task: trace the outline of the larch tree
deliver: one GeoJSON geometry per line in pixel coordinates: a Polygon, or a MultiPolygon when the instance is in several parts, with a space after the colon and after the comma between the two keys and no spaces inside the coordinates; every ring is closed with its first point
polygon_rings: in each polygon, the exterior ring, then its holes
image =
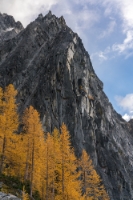
{"type": "Polygon", "coordinates": [[[45,200],[46,188],[46,146],[47,148],[46,144],[46,140],[45,142],[43,132],[42,135],[41,140],[38,141],[39,148],[37,152],[35,154],[35,163],[34,172],[33,187],[34,185],[33,190],[38,192],[41,199],[44,200],[45,200]]]}
{"type": "Polygon", "coordinates": [[[81,195],[81,182],[79,179],[80,174],[77,171],[78,166],[77,165],[77,160],[75,156],[74,151],[71,146],[70,143],[70,135],[64,123],[61,128],[61,135],[59,131],[59,130],[55,128],[51,135],[50,133],[47,134],[46,143],[46,148],[44,154],[45,159],[46,157],[45,166],[45,176],[44,174],[45,181],[44,185],[45,189],[44,190],[45,196],[44,200],[63,200],[61,199],[68,200],[66,199],[73,200],[82,200],[83,198],[81,195]]]}
{"type": "Polygon", "coordinates": [[[3,113],[3,90],[0,86],[0,115],[4,114],[3,113]]]}
{"type": "Polygon", "coordinates": [[[3,91],[3,90],[0,86],[0,167],[1,165],[2,157],[2,153],[3,139],[3,130],[2,126],[3,114],[4,107],[3,102],[4,104],[3,99],[3,94],[4,96],[3,91]]]}
{"type": "Polygon", "coordinates": [[[52,133],[53,139],[53,151],[54,155],[53,153],[54,164],[53,169],[54,169],[53,178],[53,187],[54,185],[53,190],[53,199],[58,200],[62,199],[61,198],[61,181],[60,183],[61,177],[61,161],[62,161],[61,157],[62,159],[61,154],[61,146],[60,133],[58,129],[56,128],[55,128],[52,133]]]}
{"type": "MultiPolygon", "coordinates": [[[[49,132],[44,139],[44,134],[41,123],[39,113],[31,106],[25,110],[23,117],[23,126],[24,134],[16,135],[18,134],[13,134],[17,129],[19,124],[18,121],[17,106],[15,102],[15,98],[17,93],[13,85],[9,85],[4,92],[0,87],[0,173],[4,173],[7,175],[16,176],[22,181],[30,180],[30,195],[32,198],[33,191],[38,191],[41,199],[44,200],[97,200],[109,200],[109,198],[99,176],[96,172],[93,165],[91,159],[84,149],[81,157],[78,162],[74,153],[74,149],[71,146],[70,137],[69,132],[64,122],[59,130],[55,128],[51,135],[49,132]],[[8,164],[8,167],[3,167],[8,164]]],[[[27,200],[28,196],[23,189],[23,200],[27,200]]]]}
{"type": "Polygon", "coordinates": [[[27,152],[26,158],[25,169],[25,180],[29,179],[28,180],[30,181],[30,194],[32,197],[33,192],[36,188],[36,184],[39,183],[35,181],[37,177],[37,173],[36,173],[39,166],[38,167],[40,152],[40,145],[42,145],[42,141],[44,138],[44,134],[42,129],[42,125],[40,119],[39,113],[31,106],[25,110],[23,118],[24,129],[25,133],[27,136],[26,152],[27,152]]]}
{"type": "Polygon", "coordinates": [[[53,134],[48,133],[47,135],[46,144],[46,150],[45,154],[46,162],[46,168],[45,166],[46,172],[46,200],[56,200],[56,199],[60,200],[61,198],[61,187],[60,189],[61,183],[60,181],[61,175],[60,171],[61,167],[61,156],[60,141],[60,137],[59,130],[55,128],[52,133],[53,134]]]}
{"type": "Polygon", "coordinates": [[[25,164],[26,156],[26,146],[25,144],[27,140],[27,136],[26,138],[25,135],[19,134],[13,134],[8,143],[8,152],[9,152],[7,156],[7,163],[9,167],[7,168],[5,168],[4,172],[6,175],[15,176],[19,178],[19,180],[23,181],[24,179],[25,164]]]}
{"type": "Polygon", "coordinates": [[[54,157],[53,146],[53,138],[51,134],[49,133],[47,134],[46,145],[46,155],[45,153],[46,159],[46,193],[45,191],[46,195],[45,196],[46,200],[48,200],[52,199],[53,185],[54,166],[54,162],[53,155],[54,157]]]}
{"type": "Polygon", "coordinates": [[[60,149],[60,136],[59,131],[58,129],[54,129],[54,130],[51,135],[49,132],[45,137],[45,141],[43,143],[42,148],[42,152],[40,155],[40,168],[39,166],[40,171],[38,174],[40,177],[40,185],[37,189],[39,192],[41,199],[50,200],[56,200],[56,199],[60,200],[59,196],[60,196],[59,186],[60,184],[59,179],[60,173],[60,169],[59,169],[61,165],[60,149]]]}
{"type": "Polygon", "coordinates": [[[1,143],[1,150],[0,167],[0,173],[4,172],[3,171],[4,163],[8,154],[8,149],[7,151],[8,143],[9,141],[12,136],[12,134],[16,132],[18,128],[19,123],[18,120],[17,108],[16,101],[15,97],[16,99],[17,92],[12,84],[10,84],[10,85],[6,87],[4,93],[3,92],[3,96],[1,92],[0,91],[1,95],[2,99],[1,98],[2,106],[2,111],[0,114],[0,124],[1,122],[0,130],[0,134],[2,142],[1,143]]]}
{"type": "Polygon", "coordinates": [[[97,200],[101,199],[102,200],[109,200],[108,194],[107,194],[105,189],[101,181],[100,177],[97,173],[93,166],[92,161],[89,156],[84,149],[82,152],[82,155],[79,162],[79,166],[81,170],[82,186],[83,193],[85,200],[97,200]]]}
{"type": "Polygon", "coordinates": [[[66,125],[63,123],[61,127],[61,164],[61,189],[62,199],[66,200],[68,199],[73,200],[77,200],[82,198],[81,195],[81,184],[79,179],[79,173],[77,172],[77,168],[78,168],[76,156],[75,156],[73,148],[71,147],[69,131],[67,129],[66,125]]]}

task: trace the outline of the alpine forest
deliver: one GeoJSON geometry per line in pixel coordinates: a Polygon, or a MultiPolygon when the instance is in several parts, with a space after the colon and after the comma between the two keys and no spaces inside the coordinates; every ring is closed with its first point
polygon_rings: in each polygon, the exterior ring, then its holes
{"type": "Polygon", "coordinates": [[[32,106],[26,108],[22,116],[18,116],[18,110],[16,102],[16,98],[17,92],[12,84],[3,89],[0,87],[0,178],[6,183],[15,180],[17,185],[20,185],[21,193],[22,194],[21,199],[26,200],[30,199],[41,200],[109,200],[109,197],[102,182],[100,177],[95,170],[90,157],[85,150],[82,151],[82,155],[80,157],[76,157],[74,149],[71,144],[71,140],[68,129],[63,122],[60,129],[55,128],[52,133],[45,133],[43,130],[39,114],[32,106]]]}

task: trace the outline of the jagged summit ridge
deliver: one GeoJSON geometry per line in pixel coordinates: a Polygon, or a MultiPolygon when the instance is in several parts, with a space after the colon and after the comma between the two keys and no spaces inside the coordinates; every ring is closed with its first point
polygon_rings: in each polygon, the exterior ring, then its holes
{"type": "Polygon", "coordinates": [[[59,19],[60,22],[62,22],[62,24],[66,25],[66,23],[64,17],[62,16],[59,18],[58,18],[54,15],[52,14],[51,9],[43,18],[43,14],[41,13],[39,14],[37,20],[39,18],[40,19],[44,19],[42,18],[47,19],[45,18],[49,19],[53,19],[51,18],[56,19],[54,18],[59,19]]]}
{"type": "Polygon", "coordinates": [[[66,24],[63,19],[57,17],[51,13],[49,13],[45,16],[41,15],[18,34],[12,38],[8,40],[8,46],[5,40],[0,46],[0,86],[4,87],[12,82],[18,91],[17,101],[19,104],[19,112],[21,115],[23,111],[28,105],[33,105],[40,113],[43,125],[45,131],[52,131],[54,127],[59,128],[64,121],[70,131],[73,145],[76,151],[76,155],[80,155],[84,147],[91,156],[96,167],[101,176],[110,195],[111,200],[133,200],[133,182],[132,178],[133,170],[133,139],[127,128],[127,123],[114,110],[108,99],[103,91],[103,84],[96,75],[91,63],[89,55],[86,51],[82,43],[82,41],[66,24]]]}
{"type": "Polygon", "coordinates": [[[23,25],[18,21],[19,22],[15,22],[14,18],[11,16],[4,13],[5,14],[1,14],[0,12],[0,41],[7,40],[12,38],[18,34],[22,29],[23,31],[23,25]]]}

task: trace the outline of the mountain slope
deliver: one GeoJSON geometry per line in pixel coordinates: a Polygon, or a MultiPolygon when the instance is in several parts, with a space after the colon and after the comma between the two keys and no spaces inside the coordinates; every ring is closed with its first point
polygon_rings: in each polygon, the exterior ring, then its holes
{"type": "Polygon", "coordinates": [[[17,100],[19,104],[19,111],[20,115],[27,106],[32,105],[40,112],[43,125],[45,131],[52,131],[54,127],[59,128],[64,121],[66,123],[71,134],[72,143],[78,157],[81,153],[82,149],[85,148],[92,158],[97,170],[100,174],[112,200],[129,200],[133,199],[133,182],[132,178],[133,170],[133,139],[127,128],[127,124],[120,115],[116,113],[103,91],[103,84],[99,79],[95,73],[91,63],[90,58],[84,47],[80,38],[67,26],[63,17],[58,18],[50,12],[44,17],[40,14],[36,20],[20,31],[14,36],[7,40],[2,40],[0,46],[0,86],[4,87],[12,82],[18,91],[17,100]]]}

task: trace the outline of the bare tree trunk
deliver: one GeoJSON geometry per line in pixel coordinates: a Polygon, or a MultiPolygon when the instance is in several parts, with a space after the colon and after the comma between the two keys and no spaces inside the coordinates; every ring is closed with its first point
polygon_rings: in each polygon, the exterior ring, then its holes
{"type": "Polygon", "coordinates": [[[62,196],[63,194],[62,199],[65,199],[64,192],[64,160],[62,156],[62,196]]]}
{"type": "Polygon", "coordinates": [[[84,170],[84,184],[85,196],[85,200],[87,200],[86,187],[86,172],[84,170]]]}
{"type": "Polygon", "coordinates": [[[30,187],[30,195],[32,198],[33,190],[33,182],[34,168],[34,140],[33,138],[33,143],[32,156],[32,161],[31,170],[31,174],[30,187]]]}
{"type": "Polygon", "coordinates": [[[47,152],[46,165],[47,165],[46,168],[46,200],[48,200],[48,144],[47,146],[47,152]]]}
{"type": "Polygon", "coordinates": [[[52,183],[53,181],[52,185],[53,189],[52,187],[52,200],[56,199],[55,198],[55,154],[54,156],[54,163],[52,167],[53,167],[53,178],[52,183]]]}
{"type": "Polygon", "coordinates": [[[3,171],[3,166],[5,158],[5,152],[6,140],[5,135],[4,135],[2,147],[2,151],[0,163],[0,171],[1,175],[3,171]]]}
{"type": "MultiPolygon", "coordinates": [[[[54,200],[54,177],[51,178],[53,178],[52,183],[52,200],[54,200]]],[[[54,176],[54,175],[53,174],[53,176],[54,176]]]]}
{"type": "Polygon", "coordinates": [[[44,200],[44,189],[43,185],[45,184],[43,184],[44,182],[43,180],[42,182],[42,187],[41,191],[42,195],[42,200],[44,200]]]}
{"type": "Polygon", "coordinates": [[[25,170],[24,180],[25,182],[28,178],[28,171],[29,163],[28,165],[29,153],[29,147],[30,149],[29,144],[29,138],[28,140],[28,147],[26,159],[26,163],[25,170]]]}

